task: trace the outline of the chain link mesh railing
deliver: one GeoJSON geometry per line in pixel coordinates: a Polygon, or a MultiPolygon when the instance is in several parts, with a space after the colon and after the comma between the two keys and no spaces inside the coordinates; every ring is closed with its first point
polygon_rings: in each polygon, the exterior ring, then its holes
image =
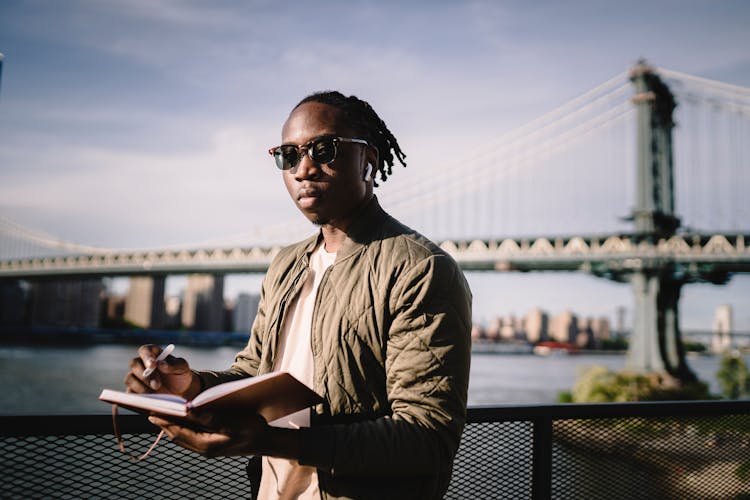
{"type": "MultiPolygon", "coordinates": [[[[205,459],[168,442],[160,443],[153,460],[134,462],[122,455],[113,443],[113,436],[97,435],[8,438],[2,441],[3,465],[0,497],[10,499],[49,499],[98,498],[120,499],[151,498],[155,499],[216,498],[248,498],[249,489],[244,467],[245,459],[205,459]]],[[[153,440],[154,434],[124,436],[134,448],[146,449],[153,440]]]]}
{"type": "Polygon", "coordinates": [[[522,421],[482,422],[472,423],[466,426],[454,465],[453,477],[446,495],[446,499],[484,499],[499,498],[520,499],[531,498],[532,490],[533,450],[533,428],[530,422],[522,421]]]}
{"type": "MultiPolygon", "coordinates": [[[[750,499],[750,401],[715,401],[711,402],[648,403],[470,408],[469,418],[454,465],[453,475],[446,499],[628,499],[750,499]]],[[[136,463],[120,452],[112,435],[111,420],[108,415],[52,416],[0,416],[0,499],[61,498],[248,498],[250,494],[244,458],[206,459],[163,440],[148,459],[136,463]]],[[[144,451],[156,436],[153,428],[139,415],[122,415],[120,424],[126,444],[133,452],[144,451]]]]}
{"type": "MultiPolygon", "coordinates": [[[[131,459],[120,451],[113,435],[111,415],[51,416],[0,417],[0,461],[2,468],[0,475],[0,499],[125,499],[248,498],[249,485],[245,472],[246,458],[207,459],[183,449],[163,438],[148,458],[138,462],[131,459]]],[[[138,415],[120,415],[122,437],[130,454],[143,453],[156,438],[155,428],[138,415]]]]}
{"type": "Polygon", "coordinates": [[[706,417],[647,417],[563,420],[554,423],[554,437],[553,462],[556,468],[553,474],[552,497],[573,499],[606,498],[610,500],[655,499],[750,499],[750,415],[726,415],[706,417]]]}

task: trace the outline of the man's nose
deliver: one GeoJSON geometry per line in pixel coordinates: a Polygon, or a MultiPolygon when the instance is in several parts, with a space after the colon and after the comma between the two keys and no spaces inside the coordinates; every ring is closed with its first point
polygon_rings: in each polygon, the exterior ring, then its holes
{"type": "Polygon", "coordinates": [[[294,174],[295,179],[300,180],[313,179],[320,175],[321,170],[320,165],[311,159],[308,154],[304,154],[297,165],[294,174]]]}

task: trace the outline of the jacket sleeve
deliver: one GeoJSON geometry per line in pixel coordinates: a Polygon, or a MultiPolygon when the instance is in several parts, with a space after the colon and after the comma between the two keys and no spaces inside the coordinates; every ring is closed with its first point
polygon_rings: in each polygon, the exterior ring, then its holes
{"type": "Polygon", "coordinates": [[[465,421],[470,359],[471,295],[463,274],[451,258],[444,255],[433,255],[416,264],[396,282],[390,299],[393,316],[387,338],[385,370],[387,394],[392,414],[369,421],[302,429],[302,447],[300,463],[313,465],[333,475],[430,475],[449,471],[458,446],[465,421]]]}

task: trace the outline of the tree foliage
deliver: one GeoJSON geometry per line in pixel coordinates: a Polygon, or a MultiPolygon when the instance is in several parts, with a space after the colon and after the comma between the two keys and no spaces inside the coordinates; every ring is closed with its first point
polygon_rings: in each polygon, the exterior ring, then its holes
{"type": "Polygon", "coordinates": [[[665,374],[641,374],[627,371],[613,372],[605,367],[596,365],[587,368],[582,372],[571,393],[561,395],[561,401],[580,403],[605,402],[662,401],[713,399],[705,382],[683,383],[665,374]]]}
{"type": "Polygon", "coordinates": [[[721,360],[717,374],[717,378],[721,388],[721,394],[724,398],[731,399],[738,399],[750,396],[750,375],[745,361],[738,351],[731,351],[724,354],[721,360]]]}

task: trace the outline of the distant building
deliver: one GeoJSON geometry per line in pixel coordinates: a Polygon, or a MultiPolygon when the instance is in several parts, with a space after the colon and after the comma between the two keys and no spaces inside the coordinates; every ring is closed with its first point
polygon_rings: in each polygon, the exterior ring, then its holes
{"type": "Polygon", "coordinates": [[[234,314],[236,303],[236,299],[224,299],[223,303],[222,314],[222,322],[221,331],[228,332],[234,331],[234,314]]]}
{"type": "Polygon", "coordinates": [[[610,322],[608,318],[604,317],[597,318],[590,319],[590,326],[595,339],[598,341],[603,340],[610,339],[611,335],[610,322]]]}
{"type": "Polygon", "coordinates": [[[47,281],[32,283],[30,287],[31,303],[30,323],[34,326],[50,326],[95,328],[99,326],[100,322],[101,307],[100,302],[104,287],[101,279],[93,279],[63,280],[47,281]]]}
{"type": "Polygon", "coordinates": [[[549,340],[548,339],[549,315],[541,309],[537,308],[532,310],[524,317],[524,329],[527,341],[531,343],[549,340]]]}
{"type": "Polygon", "coordinates": [[[126,297],[121,295],[110,295],[103,298],[104,312],[103,310],[105,316],[111,318],[124,318],[125,313],[126,297]]]}
{"type": "Polygon", "coordinates": [[[26,319],[26,291],[19,282],[0,283],[0,325],[20,325],[24,323],[26,319]]]}
{"type": "Polygon", "coordinates": [[[583,349],[590,349],[595,347],[595,341],[593,327],[593,320],[589,318],[578,321],[577,332],[574,339],[575,341],[575,345],[583,349]]]}
{"type": "Polygon", "coordinates": [[[122,325],[124,320],[125,312],[126,297],[121,295],[110,295],[105,291],[101,301],[101,311],[100,326],[109,327],[114,324],[122,325]]]}
{"type": "Polygon", "coordinates": [[[223,275],[196,275],[188,275],[187,284],[183,297],[182,310],[182,326],[188,329],[207,331],[222,331],[224,326],[224,310],[223,289],[224,279],[223,275]]]}
{"type": "Polygon", "coordinates": [[[721,353],[731,348],[732,343],[731,338],[731,334],[733,330],[733,313],[731,305],[725,304],[717,307],[715,311],[712,330],[713,334],[711,344],[711,350],[715,353],[721,353]]]}
{"type": "Polygon", "coordinates": [[[484,336],[484,332],[481,326],[475,323],[472,326],[471,332],[471,336],[472,342],[475,342],[483,340],[484,336]]]}
{"type": "Polygon", "coordinates": [[[164,327],[166,328],[175,329],[181,327],[181,319],[182,301],[180,297],[172,295],[165,298],[165,316],[164,327]]]}
{"type": "Polygon", "coordinates": [[[151,328],[158,329],[164,327],[164,301],[165,277],[145,277],[132,276],[129,281],[129,290],[126,298],[124,318],[131,323],[143,328],[151,328]]]}
{"type": "Polygon", "coordinates": [[[258,294],[240,293],[236,299],[233,315],[233,331],[238,332],[249,332],[256,315],[260,297],[258,294]]]}
{"type": "Polygon", "coordinates": [[[578,333],[578,319],[576,315],[570,311],[566,311],[553,317],[550,322],[549,329],[549,333],[551,340],[568,343],[574,343],[578,333]]]}
{"type": "Polygon", "coordinates": [[[502,321],[500,317],[496,317],[490,321],[484,332],[484,336],[487,340],[492,341],[498,341],[501,339],[501,335],[502,321]]]}
{"type": "Polygon", "coordinates": [[[500,329],[500,339],[503,341],[514,341],[517,337],[517,333],[520,332],[520,325],[515,316],[511,314],[506,316],[501,320],[500,329]]]}
{"type": "Polygon", "coordinates": [[[619,335],[623,335],[626,330],[626,315],[627,309],[623,306],[619,306],[616,310],[616,333],[619,335]]]}

